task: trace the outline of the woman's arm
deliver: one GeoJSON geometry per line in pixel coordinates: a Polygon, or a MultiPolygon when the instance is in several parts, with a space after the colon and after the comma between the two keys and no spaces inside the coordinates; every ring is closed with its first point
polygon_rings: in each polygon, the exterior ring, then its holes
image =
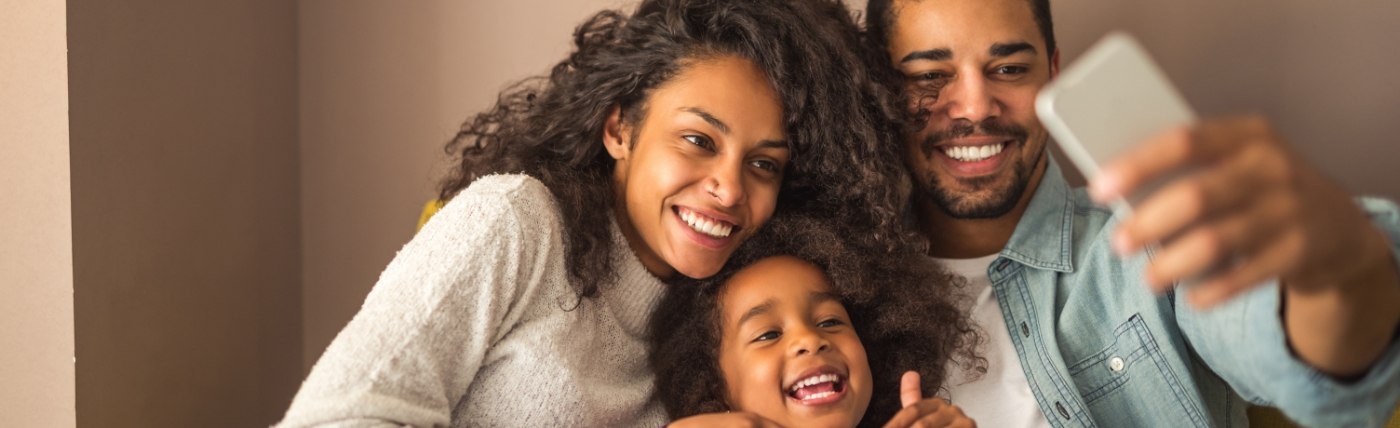
{"type": "Polygon", "coordinates": [[[534,294],[540,276],[536,274],[560,243],[555,211],[542,185],[531,179],[507,176],[482,179],[449,203],[396,256],[382,274],[357,315],[334,340],[312,370],[292,404],[281,426],[332,425],[365,426],[383,425],[450,426],[452,408],[466,394],[490,348],[518,321],[520,310],[534,294]]]}

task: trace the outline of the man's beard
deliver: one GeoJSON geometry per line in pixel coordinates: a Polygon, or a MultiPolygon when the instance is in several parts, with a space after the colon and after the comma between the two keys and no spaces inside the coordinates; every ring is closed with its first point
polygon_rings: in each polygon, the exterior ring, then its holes
{"type": "MultiPolygon", "coordinates": [[[[1014,209],[1023,195],[1039,156],[1029,163],[1021,161],[1020,156],[1012,158],[1011,182],[998,189],[994,187],[1004,178],[999,176],[988,176],[962,179],[954,178],[963,187],[982,191],[991,190],[992,197],[979,200],[968,192],[961,193],[939,185],[937,174],[930,171],[922,175],[916,184],[921,192],[949,216],[956,219],[988,219],[1000,217],[1014,209]]],[[[1018,126],[988,120],[975,125],[965,120],[960,120],[947,130],[932,133],[921,142],[920,149],[926,157],[932,158],[937,145],[947,140],[974,135],[1004,137],[1009,140],[1013,140],[1020,150],[1025,150],[1028,134],[1025,129],[1018,126]]],[[[1016,153],[1005,153],[1012,156],[1016,153]]]]}

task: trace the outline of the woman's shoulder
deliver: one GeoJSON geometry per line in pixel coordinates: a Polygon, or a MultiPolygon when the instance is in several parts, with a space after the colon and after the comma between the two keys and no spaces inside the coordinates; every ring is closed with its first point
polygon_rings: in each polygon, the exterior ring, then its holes
{"type": "Polygon", "coordinates": [[[443,217],[447,219],[457,219],[469,217],[496,222],[504,221],[519,224],[528,228],[553,226],[558,224],[559,218],[558,208],[551,192],[541,181],[528,175],[520,174],[494,174],[479,178],[452,198],[435,217],[443,217]]]}

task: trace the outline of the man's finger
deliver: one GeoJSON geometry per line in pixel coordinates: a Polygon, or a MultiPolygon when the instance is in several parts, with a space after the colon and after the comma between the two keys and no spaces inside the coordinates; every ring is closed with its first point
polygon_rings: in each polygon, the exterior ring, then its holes
{"type": "Polygon", "coordinates": [[[900,393],[901,401],[901,407],[907,407],[922,400],[920,377],[918,371],[908,371],[903,374],[901,381],[900,393]]]}
{"type": "Polygon", "coordinates": [[[1257,117],[1246,117],[1201,122],[1198,126],[1178,128],[1161,133],[1125,153],[1104,167],[1090,184],[1090,194],[1101,203],[1130,194],[1145,183],[1149,183],[1166,174],[1192,164],[1204,163],[1223,157],[1248,143],[1274,139],[1266,121],[1257,117]]]}
{"type": "MultiPolygon", "coordinates": [[[[1146,281],[1152,290],[1158,292],[1163,291],[1174,282],[1189,278],[1195,278],[1210,273],[1211,269],[1226,267],[1239,256],[1249,256],[1273,238],[1285,220],[1279,210],[1274,208],[1277,204],[1259,203],[1250,206],[1242,212],[1233,213],[1183,231],[1179,236],[1166,243],[1156,255],[1148,268],[1146,281]]],[[[1281,198],[1264,198],[1265,202],[1281,198]]]]}
{"type": "Polygon", "coordinates": [[[1277,278],[1289,270],[1302,251],[1303,240],[1299,231],[1285,232],[1271,243],[1261,246],[1258,254],[1252,254],[1242,262],[1220,274],[1207,279],[1187,293],[1188,302],[1198,308],[1210,308],[1270,279],[1277,278]]]}
{"type": "Polygon", "coordinates": [[[1131,254],[1149,243],[1162,242],[1180,234],[1193,224],[1208,220],[1219,215],[1250,206],[1250,201],[1256,199],[1266,191],[1266,178],[1260,176],[1261,164],[1267,161],[1268,157],[1262,149],[1241,151],[1238,155],[1217,164],[1213,167],[1182,178],[1162,188],[1143,200],[1115,234],[1114,248],[1122,254],[1131,254]]]}

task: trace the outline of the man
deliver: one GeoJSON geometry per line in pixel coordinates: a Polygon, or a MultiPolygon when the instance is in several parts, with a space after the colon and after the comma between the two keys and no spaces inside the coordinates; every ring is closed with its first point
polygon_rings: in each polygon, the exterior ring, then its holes
{"type": "Polygon", "coordinates": [[[1034,97],[1060,69],[1047,0],[870,0],[866,14],[872,42],[904,77],[903,89],[919,119],[904,141],[906,161],[916,185],[915,209],[934,256],[969,279],[978,295],[972,314],[987,333],[988,373],[951,378],[946,395],[983,426],[1245,426],[1243,401],[1276,406],[1296,421],[1311,426],[1376,426],[1385,422],[1400,396],[1400,274],[1397,269],[1400,217],[1394,204],[1375,200],[1354,201],[1288,148],[1261,118],[1214,119],[1158,136],[1108,166],[1087,192],[1070,188],[1046,150],[1048,135],[1034,115],[1034,97]],[[1203,166],[1201,171],[1147,196],[1130,219],[1119,222],[1100,204],[1185,164],[1203,166]],[[1175,288],[1183,279],[1199,279],[1196,287],[1175,288]],[[1161,241],[1149,260],[1144,248],[1161,241]]]}

